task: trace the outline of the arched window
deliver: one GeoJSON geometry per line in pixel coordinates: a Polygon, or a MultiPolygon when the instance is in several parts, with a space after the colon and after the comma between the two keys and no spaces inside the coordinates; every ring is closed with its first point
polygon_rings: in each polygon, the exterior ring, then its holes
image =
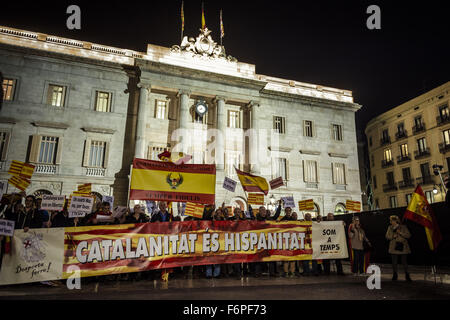
{"type": "Polygon", "coordinates": [[[345,208],[346,210],[345,204],[341,203],[338,203],[335,208],[334,214],[336,215],[345,214],[345,208]]]}
{"type": "Polygon", "coordinates": [[[49,191],[45,189],[38,189],[40,190],[36,190],[33,194],[36,198],[39,198],[43,196],[41,195],[52,195],[52,192],[49,191]]]}

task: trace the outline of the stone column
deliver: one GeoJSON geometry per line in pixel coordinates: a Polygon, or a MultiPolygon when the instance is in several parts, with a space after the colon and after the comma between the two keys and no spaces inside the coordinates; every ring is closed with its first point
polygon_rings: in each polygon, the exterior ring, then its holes
{"type": "Polygon", "coordinates": [[[189,142],[188,139],[188,125],[191,121],[191,117],[189,111],[189,102],[190,92],[187,90],[179,90],[177,97],[179,97],[180,103],[180,120],[179,124],[180,134],[182,138],[181,143],[183,152],[185,153],[189,150],[187,150],[189,142]]]}
{"type": "Polygon", "coordinates": [[[258,114],[259,102],[251,101],[248,106],[251,113],[251,134],[249,138],[249,148],[251,169],[251,173],[256,174],[260,174],[260,166],[259,161],[260,163],[259,157],[261,156],[258,149],[259,133],[258,118],[258,114]]]}
{"type": "Polygon", "coordinates": [[[148,83],[144,83],[142,82],[137,85],[140,90],[139,104],[137,124],[136,133],[135,156],[137,158],[145,158],[145,135],[146,127],[147,113],[148,97],[152,86],[148,83]]]}
{"type": "Polygon", "coordinates": [[[226,98],[221,96],[216,96],[215,100],[217,108],[217,120],[216,124],[217,134],[216,138],[217,140],[215,152],[215,161],[217,170],[224,170],[224,164],[225,160],[224,158],[225,154],[225,150],[226,124],[227,120],[225,110],[225,106],[226,98]]]}

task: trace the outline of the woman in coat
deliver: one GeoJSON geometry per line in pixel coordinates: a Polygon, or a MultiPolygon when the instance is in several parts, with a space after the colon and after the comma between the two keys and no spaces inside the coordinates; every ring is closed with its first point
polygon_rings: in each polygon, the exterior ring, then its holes
{"type": "Polygon", "coordinates": [[[398,279],[397,266],[399,257],[400,257],[405,271],[405,277],[407,281],[411,281],[408,271],[407,260],[407,254],[411,253],[409,245],[407,239],[410,238],[410,233],[406,225],[401,224],[400,220],[398,216],[392,215],[394,216],[390,216],[390,225],[387,231],[386,235],[386,239],[390,241],[389,246],[389,252],[392,258],[393,274],[392,280],[394,281],[398,279]]]}

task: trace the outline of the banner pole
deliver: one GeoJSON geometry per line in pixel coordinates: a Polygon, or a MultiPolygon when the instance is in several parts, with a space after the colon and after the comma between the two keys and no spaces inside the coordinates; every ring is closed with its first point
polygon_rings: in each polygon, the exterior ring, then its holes
{"type": "Polygon", "coordinates": [[[128,187],[127,204],[127,208],[130,208],[130,195],[131,181],[131,177],[133,166],[133,164],[131,164],[130,167],[130,172],[128,178],[129,182],[128,187]]]}

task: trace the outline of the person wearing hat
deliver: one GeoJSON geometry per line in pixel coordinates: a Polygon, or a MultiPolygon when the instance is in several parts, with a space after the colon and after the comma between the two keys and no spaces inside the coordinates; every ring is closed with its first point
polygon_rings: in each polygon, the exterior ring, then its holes
{"type": "Polygon", "coordinates": [[[399,217],[393,214],[390,218],[390,225],[388,228],[386,235],[386,239],[390,241],[389,246],[389,252],[392,258],[393,274],[392,280],[395,281],[398,279],[397,267],[399,256],[404,268],[406,281],[412,281],[408,272],[407,258],[407,254],[410,254],[411,252],[407,239],[411,236],[409,231],[406,225],[402,224],[399,217]]]}

